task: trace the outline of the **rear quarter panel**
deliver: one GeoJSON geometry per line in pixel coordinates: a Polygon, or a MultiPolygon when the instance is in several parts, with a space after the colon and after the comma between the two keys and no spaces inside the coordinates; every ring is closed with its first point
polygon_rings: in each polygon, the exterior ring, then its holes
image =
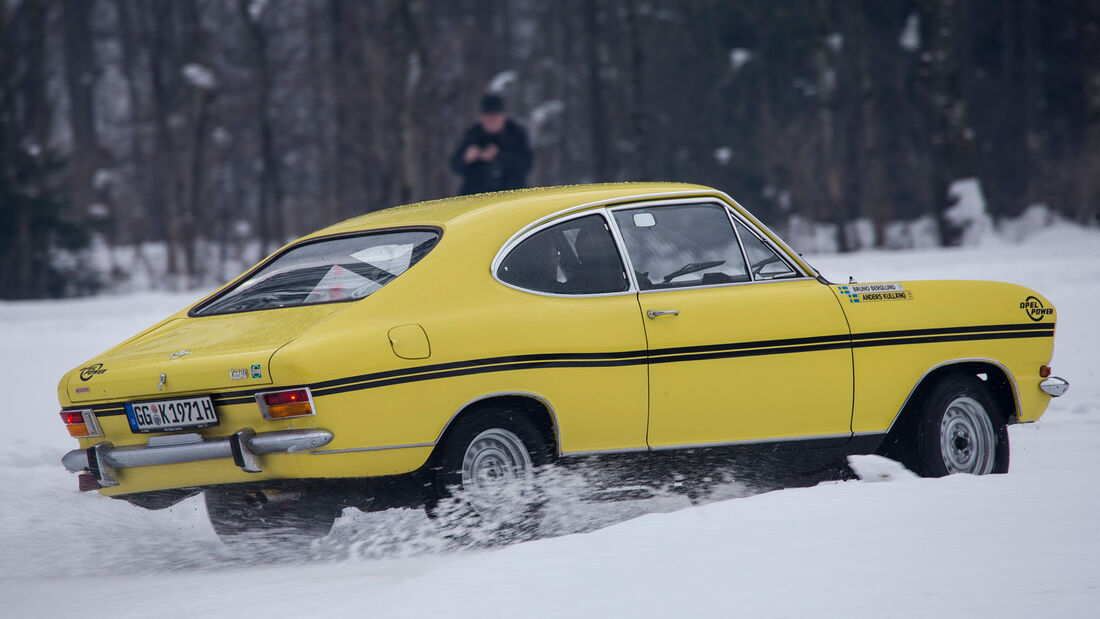
{"type": "Polygon", "coordinates": [[[844,309],[850,325],[855,345],[853,352],[855,389],[852,430],[857,433],[874,433],[888,430],[912,391],[926,374],[940,366],[963,360],[988,360],[1005,369],[1015,388],[1017,422],[1034,421],[1042,415],[1051,398],[1038,388],[1040,366],[1048,364],[1052,356],[1053,338],[1045,327],[1053,327],[1056,317],[1052,304],[1039,293],[1019,285],[982,281],[913,281],[898,282],[907,294],[881,298],[853,295],[847,286],[832,286],[844,309]],[[969,327],[991,327],[985,331],[946,333],[904,333],[919,330],[942,330],[969,327]]]}
{"type": "Polygon", "coordinates": [[[645,350],[645,335],[634,294],[588,298],[548,297],[515,290],[496,282],[490,275],[491,260],[508,236],[471,228],[445,233],[439,245],[422,262],[368,298],[279,350],[271,361],[275,384],[310,384],[337,379],[431,369],[420,374],[396,379],[366,379],[337,393],[315,388],[316,424],[335,432],[334,441],[323,449],[333,452],[315,459],[347,463],[331,469],[349,474],[376,475],[404,473],[422,466],[450,419],[470,402],[497,394],[528,394],[551,406],[559,452],[646,448],[646,369],[644,364],[594,367],[556,367],[549,363],[502,371],[507,362],[471,368],[468,361],[545,354],[579,354],[645,350]],[[390,329],[404,325],[419,325],[427,335],[431,357],[405,360],[396,355],[387,336],[390,329]]]}

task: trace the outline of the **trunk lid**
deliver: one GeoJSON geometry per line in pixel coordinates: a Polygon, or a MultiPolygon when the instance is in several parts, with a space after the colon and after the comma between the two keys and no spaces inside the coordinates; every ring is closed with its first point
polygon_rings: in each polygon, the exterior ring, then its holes
{"type": "Polygon", "coordinates": [[[271,384],[270,360],[275,351],[343,308],[343,303],[195,318],[187,317],[174,318],[146,333],[94,358],[69,374],[66,387],[71,402],[168,398],[176,394],[197,393],[239,388],[246,389],[271,384]],[[162,385],[160,378],[162,374],[166,377],[162,385]]]}

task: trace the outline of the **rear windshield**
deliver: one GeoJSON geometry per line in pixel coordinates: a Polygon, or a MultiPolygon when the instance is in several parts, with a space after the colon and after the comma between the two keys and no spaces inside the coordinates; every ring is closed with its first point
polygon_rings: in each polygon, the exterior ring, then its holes
{"type": "Polygon", "coordinates": [[[404,230],[322,240],[301,245],[290,249],[231,289],[192,312],[195,317],[237,312],[356,300],[366,297],[397,277],[425,256],[438,243],[439,233],[427,230],[404,230]]]}

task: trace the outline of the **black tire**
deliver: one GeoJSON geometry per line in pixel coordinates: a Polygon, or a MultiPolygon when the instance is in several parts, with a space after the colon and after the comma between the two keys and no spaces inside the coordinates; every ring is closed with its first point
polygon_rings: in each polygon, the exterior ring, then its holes
{"type": "Polygon", "coordinates": [[[222,542],[231,543],[262,537],[298,544],[306,544],[328,534],[340,512],[335,506],[308,494],[295,492],[278,494],[271,494],[263,492],[246,492],[242,490],[213,488],[204,491],[204,498],[210,522],[222,542]]]}
{"type": "Polygon", "coordinates": [[[551,454],[546,441],[535,425],[521,412],[503,408],[487,408],[458,418],[448,431],[438,452],[425,509],[430,518],[444,520],[464,526],[473,525],[491,525],[499,530],[534,531],[542,517],[542,502],[535,480],[537,468],[549,463],[551,454]]]}
{"type": "Polygon", "coordinates": [[[1007,473],[1009,468],[1009,441],[1004,412],[993,397],[983,381],[974,376],[963,374],[953,374],[945,377],[928,393],[923,402],[916,441],[920,475],[927,477],[939,477],[956,473],[987,474],[1007,473]]]}

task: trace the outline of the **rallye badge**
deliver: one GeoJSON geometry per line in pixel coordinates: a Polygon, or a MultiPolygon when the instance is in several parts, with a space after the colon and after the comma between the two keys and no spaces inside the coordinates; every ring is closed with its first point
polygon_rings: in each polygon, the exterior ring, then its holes
{"type": "Polygon", "coordinates": [[[240,368],[238,369],[230,369],[229,372],[231,380],[243,380],[249,378],[249,368],[240,368]]]}
{"type": "Polygon", "coordinates": [[[96,375],[105,373],[107,370],[103,368],[103,363],[97,363],[80,369],[79,378],[83,381],[87,381],[96,375]]]}
{"type": "Polygon", "coordinates": [[[251,378],[256,379],[262,378],[261,364],[251,364],[251,378]]]}
{"type": "Polygon", "coordinates": [[[1020,303],[1020,308],[1024,310],[1032,321],[1041,321],[1046,316],[1054,313],[1054,308],[1045,308],[1039,299],[1033,296],[1028,296],[1024,301],[1020,303]]]}
{"type": "Polygon", "coordinates": [[[913,296],[912,292],[904,289],[899,283],[886,283],[882,284],[851,284],[838,286],[838,290],[847,297],[850,303],[901,300],[911,300],[913,296]]]}
{"type": "Polygon", "coordinates": [[[188,349],[184,349],[171,353],[169,357],[170,360],[174,360],[190,354],[192,352],[188,349]]]}

